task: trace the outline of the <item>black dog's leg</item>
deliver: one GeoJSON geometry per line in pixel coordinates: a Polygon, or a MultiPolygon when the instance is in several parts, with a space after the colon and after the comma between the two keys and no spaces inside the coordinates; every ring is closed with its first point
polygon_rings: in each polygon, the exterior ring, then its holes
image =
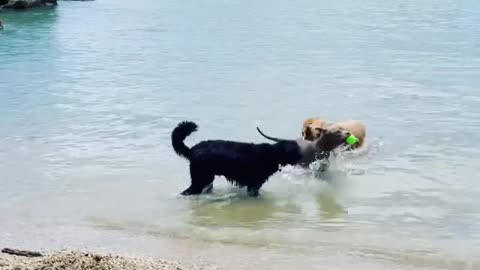
{"type": "Polygon", "coordinates": [[[324,152],[317,156],[317,160],[319,161],[318,167],[318,171],[323,172],[324,172],[329,168],[330,162],[329,160],[330,154],[329,150],[328,152],[324,152]]]}
{"type": "Polygon", "coordinates": [[[183,191],[181,194],[185,196],[192,195],[196,195],[201,194],[205,187],[209,186],[209,185],[213,187],[212,183],[214,179],[214,174],[211,173],[203,168],[201,167],[205,167],[198,164],[198,165],[193,162],[190,165],[191,184],[190,187],[183,191]]]}
{"type": "Polygon", "coordinates": [[[259,195],[259,190],[261,186],[262,185],[250,185],[252,186],[247,186],[247,191],[249,195],[250,196],[254,197],[258,197],[259,195]]]}
{"type": "Polygon", "coordinates": [[[248,187],[247,189],[248,195],[254,197],[258,197],[259,195],[259,190],[258,188],[254,188],[248,187]]]}
{"type": "Polygon", "coordinates": [[[213,187],[213,183],[209,184],[205,189],[204,192],[207,193],[212,193],[213,187]]]}
{"type": "Polygon", "coordinates": [[[320,164],[319,165],[318,171],[323,172],[324,172],[328,169],[330,165],[330,161],[327,159],[322,159],[324,160],[320,160],[320,164]]]}

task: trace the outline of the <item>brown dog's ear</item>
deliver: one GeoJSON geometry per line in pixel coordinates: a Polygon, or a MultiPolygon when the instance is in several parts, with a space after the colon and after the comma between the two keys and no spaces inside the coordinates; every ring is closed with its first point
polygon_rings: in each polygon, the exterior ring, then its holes
{"type": "Polygon", "coordinates": [[[309,126],[314,122],[315,118],[307,118],[303,123],[303,128],[305,128],[309,126]]]}

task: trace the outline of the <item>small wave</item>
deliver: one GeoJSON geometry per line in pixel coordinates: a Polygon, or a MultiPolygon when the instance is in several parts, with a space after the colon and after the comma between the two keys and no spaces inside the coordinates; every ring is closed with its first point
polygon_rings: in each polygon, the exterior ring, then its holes
{"type": "Polygon", "coordinates": [[[364,175],[368,173],[368,166],[363,161],[371,158],[381,151],[383,144],[382,138],[374,138],[360,148],[349,151],[346,151],[346,148],[340,148],[335,150],[328,160],[319,159],[310,164],[308,169],[298,166],[287,166],[282,169],[282,177],[291,180],[300,177],[304,178],[309,176],[313,176],[313,178],[327,180],[340,176],[351,175],[364,175]],[[362,161],[359,164],[355,161],[362,161]]]}

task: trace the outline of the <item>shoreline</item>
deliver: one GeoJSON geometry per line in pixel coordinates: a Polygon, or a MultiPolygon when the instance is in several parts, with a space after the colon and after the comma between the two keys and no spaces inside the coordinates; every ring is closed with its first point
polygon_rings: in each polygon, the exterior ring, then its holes
{"type": "Polygon", "coordinates": [[[126,256],[85,251],[65,250],[50,251],[38,256],[32,257],[7,254],[3,252],[0,255],[0,270],[10,270],[14,269],[29,270],[59,270],[63,269],[76,270],[115,270],[119,269],[126,270],[141,270],[145,269],[168,270],[193,270],[210,269],[204,266],[184,264],[173,261],[164,260],[159,258],[135,257],[126,256]]]}

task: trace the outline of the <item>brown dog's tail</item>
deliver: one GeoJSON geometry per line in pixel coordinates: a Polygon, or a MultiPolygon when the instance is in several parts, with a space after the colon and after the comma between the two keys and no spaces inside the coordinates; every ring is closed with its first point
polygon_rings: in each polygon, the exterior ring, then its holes
{"type": "Polygon", "coordinates": [[[286,141],[286,139],[282,139],[274,137],[269,136],[265,134],[257,127],[256,128],[257,130],[260,134],[261,135],[266,138],[273,141],[277,142],[286,141]]]}
{"type": "Polygon", "coordinates": [[[195,132],[198,128],[198,126],[193,122],[185,121],[178,124],[178,125],[173,131],[171,135],[172,145],[174,149],[174,150],[178,155],[187,159],[190,159],[191,155],[191,149],[187,147],[184,143],[184,141],[191,133],[195,132]]]}

